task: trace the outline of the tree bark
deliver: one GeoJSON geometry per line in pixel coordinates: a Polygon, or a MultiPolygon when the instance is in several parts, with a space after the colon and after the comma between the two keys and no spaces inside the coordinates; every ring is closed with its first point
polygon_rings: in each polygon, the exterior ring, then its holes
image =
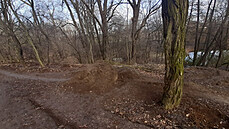
{"type": "Polygon", "coordinates": [[[128,63],[135,63],[136,61],[136,47],[137,37],[136,39],[137,26],[139,15],[140,6],[141,0],[138,0],[138,3],[133,2],[131,6],[132,6],[133,10],[132,24],[131,37],[131,41],[132,39],[131,44],[132,42],[131,47],[130,62],[128,63]]]}
{"type": "Polygon", "coordinates": [[[165,62],[165,69],[166,71],[164,81],[165,83],[163,96],[162,100],[162,104],[164,105],[166,109],[171,109],[178,106],[181,100],[183,87],[183,80],[184,68],[183,64],[185,56],[185,47],[184,43],[186,34],[186,27],[185,27],[187,19],[188,9],[188,0],[162,0],[162,16],[163,20],[164,36],[164,40],[165,62]]]}
{"type": "Polygon", "coordinates": [[[107,52],[108,36],[108,26],[107,13],[108,9],[107,11],[108,6],[107,8],[107,2],[109,1],[105,0],[104,0],[103,5],[102,7],[102,3],[101,0],[97,0],[98,5],[101,18],[102,24],[101,28],[102,32],[102,56],[103,60],[106,60],[107,58],[107,52]]]}

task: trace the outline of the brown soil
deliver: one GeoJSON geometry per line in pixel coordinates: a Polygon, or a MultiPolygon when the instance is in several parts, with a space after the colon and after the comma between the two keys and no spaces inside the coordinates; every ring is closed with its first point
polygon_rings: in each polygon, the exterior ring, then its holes
{"type": "Polygon", "coordinates": [[[161,97],[163,90],[163,69],[158,69],[158,67],[148,65],[144,66],[129,67],[123,66],[114,66],[104,63],[99,63],[92,65],[82,65],[62,67],[50,66],[51,71],[33,70],[33,72],[29,71],[25,68],[12,66],[5,66],[0,68],[0,96],[2,101],[0,101],[0,128],[126,128],[142,128],[140,129],[149,128],[191,128],[229,128],[229,76],[229,72],[224,71],[212,68],[192,67],[185,69],[185,78],[184,93],[182,101],[179,107],[175,109],[166,111],[160,104],[161,97]],[[55,81],[58,77],[61,81],[55,81]],[[69,80],[65,79],[72,78],[69,80]]]}
{"type": "Polygon", "coordinates": [[[84,93],[88,93],[92,92],[97,94],[101,94],[109,91],[113,89],[114,87],[114,85],[118,78],[118,73],[116,69],[110,65],[106,63],[96,63],[98,64],[90,65],[83,65],[78,71],[74,72],[74,74],[72,78],[68,81],[65,82],[64,87],[64,88],[68,87],[68,89],[72,90],[75,92],[84,93]]]}

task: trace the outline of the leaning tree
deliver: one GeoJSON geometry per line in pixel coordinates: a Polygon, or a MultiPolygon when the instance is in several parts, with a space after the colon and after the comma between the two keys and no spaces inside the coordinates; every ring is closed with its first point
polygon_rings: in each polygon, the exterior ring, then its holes
{"type": "Polygon", "coordinates": [[[166,109],[171,109],[179,105],[182,96],[183,82],[184,67],[183,64],[185,56],[185,44],[184,44],[186,33],[186,23],[188,11],[188,0],[162,0],[162,16],[163,20],[164,36],[164,40],[165,62],[165,69],[166,71],[164,81],[165,83],[163,96],[162,100],[162,104],[164,105],[166,109]]]}

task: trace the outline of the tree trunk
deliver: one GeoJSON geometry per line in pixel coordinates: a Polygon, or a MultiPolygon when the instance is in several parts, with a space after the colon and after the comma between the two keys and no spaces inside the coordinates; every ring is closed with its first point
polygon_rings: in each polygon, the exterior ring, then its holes
{"type": "Polygon", "coordinates": [[[193,64],[194,66],[196,61],[198,50],[199,52],[199,44],[198,40],[199,32],[199,28],[200,14],[200,0],[198,0],[197,5],[197,17],[196,32],[195,40],[194,53],[193,64]]]}
{"type": "Polygon", "coordinates": [[[137,27],[139,15],[140,7],[141,0],[136,1],[132,1],[132,2],[129,0],[128,1],[131,6],[133,10],[132,24],[131,31],[131,45],[129,51],[130,59],[129,57],[128,63],[132,64],[136,63],[136,49],[137,37],[136,33],[137,35],[137,27]]]}
{"type": "Polygon", "coordinates": [[[223,52],[224,48],[223,47],[223,43],[222,45],[223,42],[227,43],[229,35],[229,21],[227,24],[227,28],[225,36],[222,40],[221,42],[220,40],[219,47],[219,56],[215,67],[218,68],[221,64],[222,58],[224,53],[223,52]]]}
{"type": "Polygon", "coordinates": [[[16,49],[19,54],[19,59],[20,63],[25,64],[24,55],[24,54],[21,43],[20,42],[16,36],[17,35],[13,34],[11,36],[13,41],[17,44],[17,45],[16,49]]]}
{"type": "Polygon", "coordinates": [[[107,23],[104,22],[103,24],[102,33],[103,31],[102,36],[102,53],[103,51],[102,55],[104,61],[105,60],[107,59],[107,51],[108,37],[108,28],[107,23]]]}
{"type": "Polygon", "coordinates": [[[107,58],[107,52],[108,36],[108,27],[107,12],[108,11],[107,8],[108,10],[107,3],[109,1],[105,0],[103,2],[103,7],[101,1],[102,0],[97,0],[98,5],[101,18],[102,24],[101,28],[102,32],[102,56],[103,60],[106,60],[107,58]]]}
{"type": "Polygon", "coordinates": [[[166,109],[171,109],[179,105],[179,104],[181,100],[183,87],[183,80],[184,68],[183,64],[185,56],[185,47],[184,43],[186,34],[186,26],[185,28],[187,18],[188,8],[188,0],[163,0],[162,3],[162,15],[163,19],[164,37],[165,65],[165,69],[166,71],[164,81],[165,83],[163,96],[162,100],[162,104],[164,105],[166,109]]]}
{"type": "Polygon", "coordinates": [[[15,32],[13,30],[13,25],[9,19],[11,18],[11,15],[7,14],[9,13],[8,4],[7,6],[7,2],[6,0],[2,0],[0,1],[1,3],[1,10],[2,10],[1,12],[2,16],[0,16],[0,23],[3,24],[3,29],[12,39],[16,44],[16,50],[19,55],[19,62],[23,64],[25,63],[24,58],[22,46],[19,40],[15,34],[15,32]]]}
{"type": "MultiPolygon", "coordinates": [[[[208,31],[207,37],[205,42],[206,46],[203,56],[202,55],[198,63],[197,64],[197,65],[201,65],[204,66],[206,61],[206,57],[207,58],[209,54],[212,49],[213,45],[217,43],[215,42],[218,41],[220,37],[220,35],[223,30],[224,26],[228,19],[229,13],[229,1],[227,4],[227,8],[226,13],[223,20],[222,21],[221,25],[220,26],[216,32],[212,40],[210,42],[211,33],[212,29],[212,25],[210,25],[210,27],[208,31]]],[[[213,9],[212,11],[214,11],[213,9]]]]}
{"type": "Polygon", "coordinates": [[[44,66],[43,62],[42,62],[39,54],[37,48],[36,48],[30,35],[29,36],[29,32],[25,25],[21,20],[16,12],[13,8],[11,4],[11,2],[7,3],[9,4],[9,6],[11,9],[13,13],[17,19],[19,23],[20,24],[21,24],[25,32],[26,37],[28,42],[32,47],[36,58],[39,63],[43,68],[44,66]]]}
{"type": "Polygon", "coordinates": [[[133,10],[132,26],[131,39],[131,54],[130,63],[136,63],[136,49],[137,37],[136,39],[137,26],[139,14],[140,4],[138,5],[134,5],[133,10]]]}

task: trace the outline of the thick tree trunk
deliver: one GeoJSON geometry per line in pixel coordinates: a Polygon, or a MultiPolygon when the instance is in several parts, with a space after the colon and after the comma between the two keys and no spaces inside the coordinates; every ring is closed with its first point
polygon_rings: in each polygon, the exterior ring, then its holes
{"type": "Polygon", "coordinates": [[[165,60],[165,69],[166,71],[164,81],[165,82],[164,91],[163,95],[162,102],[166,109],[171,109],[179,105],[180,101],[181,101],[183,85],[183,78],[184,68],[183,64],[185,55],[185,48],[184,44],[186,32],[186,28],[185,26],[187,18],[188,8],[188,0],[163,0],[162,3],[162,14],[163,20],[164,34],[164,38],[165,60]]]}
{"type": "Polygon", "coordinates": [[[128,1],[131,6],[133,10],[132,24],[131,31],[131,45],[129,49],[129,57],[128,62],[129,64],[133,64],[136,63],[136,46],[138,37],[137,34],[137,30],[138,30],[137,28],[139,15],[141,0],[136,1],[134,0],[133,1],[129,0],[128,1]]]}
{"type": "Polygon", "coordinates": [[[132,25],[131,40],[131,52],[130,50],[131,54],[130,61],[129,63],[133,64],[136,63],[136,46],[137,40],[136,36],[137,30],[137,26],[139,14],[140,4],[138,5],[134,5],[133,8],[133,12],[132,25]]]}
{"type": "Polygon", "coordinates": [[[108,30],[107,23],[102,24],[105,26],[102,28],[102,33],[103,31],[102,36],[102,54],[103,60],[106,60],[107,58],[107,51],[108,37],[108,30]]]}
{"type": "Polygon", "coordinates": [[[102,4],[101,0],[97,0],[99,8],[99,10],[102,22],[101,31],[102,29],[102,56],[103,60],[105,60],[109,57],[106,56],[108,56],[107,53],[107,49],[108,39],[109,41],[108,36],[108,27],[107,12],[108,11],[107,8],[108,10],[107,4],[108,0],[104,0],[103,3],[103,7],[102,4]]]}

